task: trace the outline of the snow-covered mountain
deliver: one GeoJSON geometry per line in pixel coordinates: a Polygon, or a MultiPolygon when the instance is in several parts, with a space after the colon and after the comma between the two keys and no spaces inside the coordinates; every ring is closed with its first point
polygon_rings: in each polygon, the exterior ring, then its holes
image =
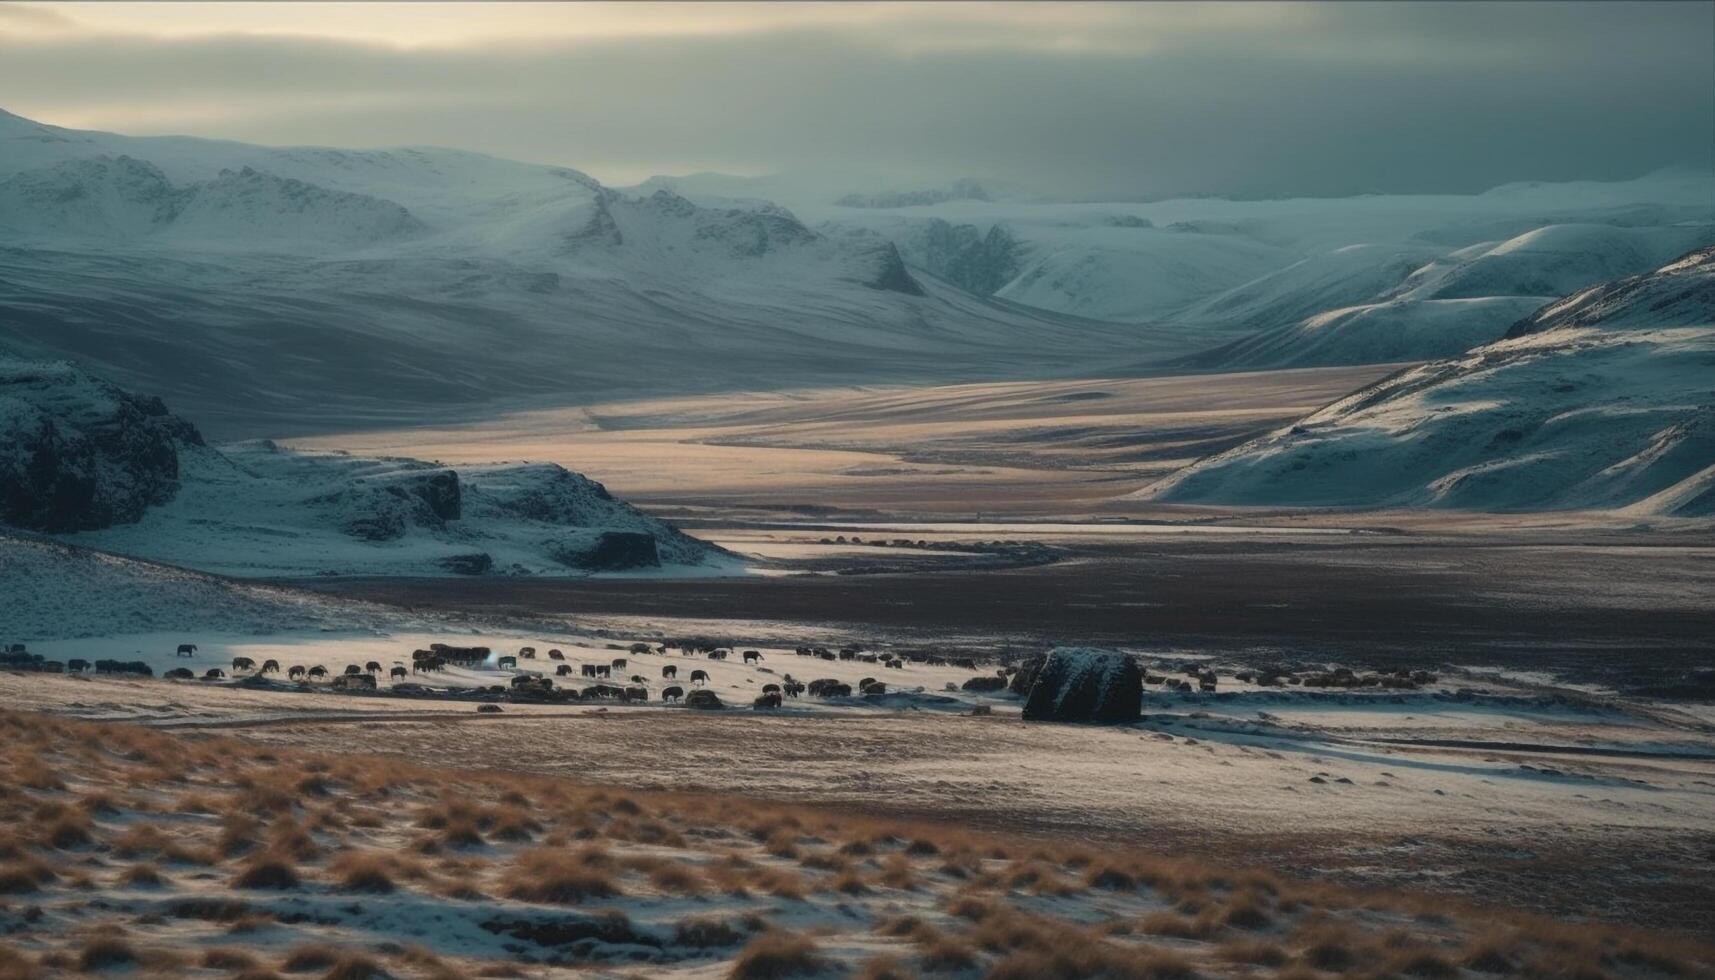
{"type": "Polygon", "coordinates": [[[371,151],[268,147],[183,137],[138,138],[61,129],[0,113],[0,349],[25,358],[77,357],[121,383],[166,391],[221,437],[264,435],[656,392],[859,381],[971,379],[1086,370],[1138,356],[1132,331],[976,297],[908,270],[892,240],[859,228],[811,228],[783,206],[763,201],[696,202],[659,187],[643,195],[617,192],[576,171],[427,147],[371,151]]]}
{"type": "Polygon", "coordinates": [[[225,170],[211,180],[175,187],[160,168],[131,156],[100,156],[62,161],[0,179],[0,234],[13,241],[57,243],[80,242],[98,246],[149,242],[238,250],[306,249],[366,245],[420,233],[425,226],[400,205],[366,195],[336,191],[250,169],[225,170]]]}
{"type": "Polygon", "coordinates": [[[1484,242],[1437,255],[1400,276],[1401,266],[1423,256],[1423,251],[1347,248],[1301,263],[1203,305],[1189,315],[1199,320],[1241,310],[1261,332],[1184,360],[1187,365],[1221,369],[1247,369],[1409,361],[1451,356],[1502,336],[1514,322],[1556,298],[1595,283],[1648,271],[1691,248],[1715,242],[1715,224],[1689,223],[1632,227],[1591,224],[1547,225],[1498,243],[1484,242]],[[1330,303],[1323,311],[1269,329],[1266,325],[1318,303],[1330,303]]]}
{"type": "Polygon", "coordinates": [[[523,573],[551,574],[725,567],[723,553],[614,498],[600,484],[552,464],[446,467],[416,461],[295,452],[265,441],[216,448],[206,445],[192,424],[171,414],[159,399],[136,396],[68,364],[0,361],[0,525],[59,534],[64,540],[117,553],[232,575],[523,573]]]}
{"type": "Polygon", "coordinates": [[[1318,411],[1296,424],[1200,462],[1142,491],[1140,496],[1167,501],[1285,505],[1435,506],[1488,510],[1597,508],[1628,510],[1639,515],[1704,516],[1715,514],[1715,248],[1704,248],[1648,274],[1595,286],[1541,309],[1512,328],[1506,338],[1449,359],[1405,370],[1318,411]]]}
{"type": "Polygon", "coordinates": [[[1670,170],[1628,182],[1515,185],[1467,196],[1378,196],[1333,200],[1228,201],[1208,199],[1109,204],[966,200],[888,208],[799,204],[799,212],[818,227],[859,227],[893,239],[910,268],[926,270],[971,291],[1040,309],[1140,324],[1139,337],[1201,335],[1205,351],[1178,361],[1181,366],[1227,370],[1424,359],[1449,355],[1498,336],[1529,307],[1602,280],[1645,272],[1689,248],[1715,241],[1715,175],[1670,170]]]}

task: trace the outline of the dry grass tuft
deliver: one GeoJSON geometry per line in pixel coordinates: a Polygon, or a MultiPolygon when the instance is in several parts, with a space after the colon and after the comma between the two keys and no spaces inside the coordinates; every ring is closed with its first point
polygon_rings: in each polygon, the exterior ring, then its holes
{"type": "Polygon", "coordinates": [[[234,888],[251,889],[289,890],[298,888],[300,884],[299,876],[293,867],[281,860],[273,858],[264,858],[247,864],[240,873],[231,880],[234,888]]]}
{"type": "Polygon", "coordinates": [[[1240,939],[1225,943],[1217,951],[1217,955],[1220,959],[1233,963],[1278,968],[1286,965],[1291,958],[1286,950],[1276,943],[1252,939],[1240,939]]]}
{"type": "Polygon", "coordinates": [[[136,887],[154,888],[163,886],[167,884],[166,880],[155,866],[151,864],[144,863],[130,866],[119,878],[122,883],[136,887]]]}
{"type": "Polygon", "coordinates": [[[506,895],[517,900],[530,902],[573,905],[594,898],[608,898],[621,893],[611,871],[596,861],[589,860],[591,854],[573,855],[550,849],[538,849],[521,854],[513,865],[506,895]]]}
{"type": "Polygon", "coordinates": [[[113,936],[98,936],[86,942],[78,953],[77,968],[84,972],[94,972],[137,964],[140,958],[137,952],[128,942],[113,936]]]}
{"type": "Polygon", "coordinates": [[[911,970],[901,958],[889,955],[883,955],[868,960],[858,975],[858,980],[916,980],[917,974],[911,970]]]}
{"type": "Polygon", "coordinates": [[[238,971],[253,970],[259,967],[259,960],[246,950],[230,947],[216,947],[205,950],[201,958],[201,965],[207,969],[230,971],[238,971]]]}
{"type": "Polygon", "coordinates": [[[829,964],[819,952],[815,943],[806,937],[782,932],[769,932],[755,939],[742,950],[728,974],[729,980],[783,980],[787,978],[813,976],[828,968],[829,964]]]}

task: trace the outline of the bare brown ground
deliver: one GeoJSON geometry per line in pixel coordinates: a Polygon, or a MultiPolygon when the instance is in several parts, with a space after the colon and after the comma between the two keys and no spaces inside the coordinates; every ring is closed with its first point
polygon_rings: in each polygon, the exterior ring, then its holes
{"type": "Polygon", "coordinates": [[[413,456],[457,463],[528,459],[558,462],[593,477],[628,499],[664,511],[877,512],[928,515],[1083,515],[1189,461],[1290,421],[1392,370],[1373,365],[1235,375],[825,389],[654,399],[521,414],[466,426],[351,433],[293,440],[294,445],[413,456]]]}
{"type": "Polygon", "coordinates": [[[0,843],[0,973],[19,978],[116,971],[152,976],[262,976],[277,971],[335,977],[561,976],[599,965],[616,975],[757,978],[862,968],[870,977],[962,970],[996,979],[1245,977],[1258,965],[1348,976],[1457,976],[1461,966],[1542,976],[1637,977],[1701,973],[1715,966],[1715,947],[1637,928],[1563,924],[1540,916],[1391,891],[1357,892],[1146,847],[1034,839],[880,815],[847,815],[724,794],[620,790],[527,773],[461,770],[455,758],[432,767],[350,752],[349,742],[328,753],[0,712],[0,813],[9,829],[0,843]]]}

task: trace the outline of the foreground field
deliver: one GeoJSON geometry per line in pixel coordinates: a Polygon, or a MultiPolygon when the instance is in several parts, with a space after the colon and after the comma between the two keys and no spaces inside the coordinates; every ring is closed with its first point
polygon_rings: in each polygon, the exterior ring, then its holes
{"type": "Polygon", "coordinates": [[[123,971],[165,976],[268,976],[279,972],[344,978],[580,975],[768,978],[796,976],[1181,977],[1261,974],[1448,977],[1516,972],[1556,976],[1682,975],[1715,968],[1715,949],[1642,931],[1582,926],[1383,893],[1360,894],[1151,851],[1021,839],[933,823],[867,819],[722,795],[630,791],[541,776],[424,767],[389,758],[260,747],[233,738],[177,735],[10,712],[0,716],[5,817],[2,973],[18,977],[123,971]]]}

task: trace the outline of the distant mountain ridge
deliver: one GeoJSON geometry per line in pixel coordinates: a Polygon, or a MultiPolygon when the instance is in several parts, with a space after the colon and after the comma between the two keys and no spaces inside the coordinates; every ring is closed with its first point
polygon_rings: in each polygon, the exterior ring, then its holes
{"type": "Polygon", "coordinates": [[[425,231],[425,226],[401,205],[366,195],[334,191],[291,178],[281,178],[245,167],[238,171],[224,170],[211,180],[175,187],[157,166],[128,156],[99,156],[69,160],[14,174],[0,182],[0,227],[16,237],[74,238],[125,242],[150,236],[182,241],[201,241],[232,248],[265,248],[293,243],[300,246],[361,245],[405,237],[425,231]]]}
{"type": "Polygon", "coordinates": [[[0,351],[31,359],[77,358],[121,382],[167,391],[222,438],[303,431],[656,392],[708,391],[753,384],[757,376],[794,384],[971,379],[1079,371],[1136,355],[1129,331],[982,299],[914,274],[891,239],[864,229],[814,226],[775,202],[694,200],[664,188],[624,194],[570,168],[523,164],[459,150],[271,147],[185,137],[136,137],[64,129],[0,115],[0,345],[0,351]]]}

